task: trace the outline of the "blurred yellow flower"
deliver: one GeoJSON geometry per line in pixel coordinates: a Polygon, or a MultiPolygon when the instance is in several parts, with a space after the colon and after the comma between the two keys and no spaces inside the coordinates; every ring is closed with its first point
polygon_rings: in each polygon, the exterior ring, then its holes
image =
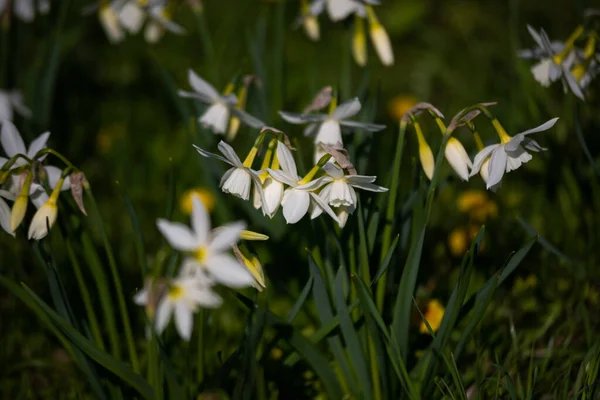
{"type": "Polygon", "coordinates": [[[458,197],[457,204],[460,211],[469,214],[474,219],[482,222],[490,218],[496,217],[498,213],[498,209],[496,204],[493,200],[489,199],[487,195],[484,191],[476,190],[467,190],[458,197]]]}
{"type": "Polygon", "coordinates": [[[416,98],[412,96],[408,95],[402,95],[392,98],[388,104],[388,110],[390,114],[394,119],[399,121],[405,113],[417,104],[418,102],[416,98]]]}
{"type": "Polygon", "coordinates": [[[192,210],[193,197],[198,197],[203,204],[209,212],[213,210],[215,203],[215,199],[213,195],[209,190],[202,188],[195,188],[187,191],[181,196],[180,205],[181,211],[187,215],[191,215],[192,210]]]}
{"type": "Polygon", "coordinates": [[[516,278],[513,286],[513,290],[515,294],[521,293],[534,288],[537,286],[537,279],[535,275],[531,274],[524,279],[522,277],[518,277],[516,278]]]}
{"type": "Polygon", "coordinates": [[[283,357],[283,352],[280,348],[276,347],[274,347],[273,349],[272,347],[270,354],[272,359],[277,360],[281,359],[282,355],[283,357]]]}
{"type": "Polygon", "coordinates": [[[107,153],[112,147],[115,141],[124,135],[125,131],[125,126],[121,123],[116,123],[111,125],[101,128],[96,137],[96,141],[97,147],[101,153],[107,153]]]}
{"type": "MultiPolygon", "coordinates": [[[[427,305],[427,310],[424,316],[427,321],[433,332],[437,332],[441,324],[442,320],[445,310],[444,306],[436,299],[431,299],[427,305]]],[[[420,333],[426,334],[430,333],[424,321],[421,321],[420,327],[419,329],[420,333]]]]}
{"type": "Polygon", "coordinates": [[[468,243],[467,233],[464,228],[455,228],[450,234],[448,238],[448,243],[450,251],[453,256],[461,256],[465,253],[467,249],[468,243]]]}

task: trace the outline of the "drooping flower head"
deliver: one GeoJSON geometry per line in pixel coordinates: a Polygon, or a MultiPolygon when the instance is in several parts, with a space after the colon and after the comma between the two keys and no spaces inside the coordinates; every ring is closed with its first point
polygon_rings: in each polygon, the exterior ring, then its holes
{"type": "Polygon", "coordinates": [[[233,115],[244,123],[254,128],[260,128],[264,126],[263,122],[245,112],[240,108],[236,107],[238,100],[236,96],[228,90],[226,94],[221,95],[215,88],[191,70],[188,71],[188,82],[195,92],[179,91],[181,97],[194,99],[208,105],[208,107],[202,116],[198,118],[202,125],[211,129],[216,134],[225,134],[230,120],[230,116],[233,115]]]}
{"type": "Polygon", "coordinates": [[[534,140],[527,137],[532,133],[548,130],[554,126],[558,118],[554,118],[537,127],[530,129],[512,136],[508,135],[504,129],[496,119],[492,121],[501,142],[497,144],[490,145],[481,150],[475,157],[471,174],[473,176],[479,172],[481,168],[485,168],[487,163],[488,172],[486,185],[487,189],[496,190],[500,187],[502,178],[505,173],[515,170],[532,159],[532,155],[527,151],[538,152],[546,150],[542,147],[534,140]]]}

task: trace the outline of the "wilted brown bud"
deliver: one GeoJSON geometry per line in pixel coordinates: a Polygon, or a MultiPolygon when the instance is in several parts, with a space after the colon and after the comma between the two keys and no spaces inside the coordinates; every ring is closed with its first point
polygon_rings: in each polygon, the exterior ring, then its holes
{"type": "Polygon", "coordinates": [[[89,187],[88,183],[83,172],[79,171],[71,174],[70,177],[70,183],[71,193],[74,200],[80,210],[83,214],[87,216],[87,212],[86,211],[83,202],[83,189],[89,187]]]}
{"type": "Polygon", "coordinates": [[[328,106],[332,99],[332,93],[333,91],[331,86],[327,86],[317,93],[310,105],[303,110],[303,114],[306,114],[312,111],[317,111],[322,109],[328,106]]]}

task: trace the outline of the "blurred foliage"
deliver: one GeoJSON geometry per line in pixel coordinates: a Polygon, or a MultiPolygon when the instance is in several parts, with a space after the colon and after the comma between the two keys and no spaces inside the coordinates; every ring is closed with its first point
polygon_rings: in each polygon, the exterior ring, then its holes
{"type": "MultiPolygon", "coordinates": [[[[517,171],[507,175],[499,193],[486,192],[478,176],[467,183],[459,182],[445,165],[424,247],[415,301],[424,311],[430,298],[446,303],[458,278],[460,261],[482,223],[486,225],[485,237],[470,281],[469,296],[502,266],[507,256],[537,233],[538,242],[514,275],[498,289],[480,326],[457,363],[465,382],[483,382],[491,399],[500,376],[499,364],[511,373],[519,398],[569,398],[584,355],[598,342],[600,185],[574,134],[574,98],[563,94],[560,87],[542,88],[532,77],[527,63],[516,58],[516,49],[533,46],[525,25],[544,27],[552,37],[565,38],[579,22],[587,2],[559,0],[544,3],[521,1],[385,1],[377,10],[392,39],[397,63],[391,68],[382,67],[371,48],[368,64],[363,70],[352,62],[349,50],[351,27],[321,19],[322,40],[314,44],[293,26],[300,5],[294,1],[205,0],[203,13],[214,49],[214,59],[207,58],[197,15],[184,6],[174,16],[187,32],[184,36],[166,34],[157,45],[146,44],[141,36],[129,38],[119,45],[109,45],[95,15],[81,16],[84,1],[55,1],[51,13],[29,24],[13,20],[8,37],[8,61],[4,68],[5,88],[21,88],[35,117],[18,121],[26,142],[48,128],[52,133],[50,143],[84,171],[94,190],[115,253],[128,300],[142,284],[131,223],[117,185],[128,195],[140,219],[140,229],[148,249],[158,249],[163,243],[154,221],[169,214],[169,185],[175,184],[176,200],[188,189],[203,187],[212,191],[216,205],[213,217],[217,223],[248,218],[251,229],[269,234],[270,241],[252,245],[265,267],[268,284],[266,301],[272,313],[285,316],[309,279],[305,249],[318,241],[320,222],[300,222],[298,229],[286,226],[281,215],[269,222],[241,201],[216,190],[220,166],[200,158],[190,144],[195,143],[213,150],[219,138],[194,123],[200,109],[174,95],[176,88],[187,88],[186,73],[190,67],[222,90],[235,75],[255,73],[263,83],[250,91],[248,111],[302,143],[308,143],[298,127],[285,124],[275,113],[280,109],[300,111],[324,85],[335,85],[343,100],[357,95],[366,100],[362,118],[389,125],[366,142],[371,157],[360,159],[359,172],[379,176],[385,187],[396,141],[398,118],[411,102],[426,101],[437,106],[449,117],[466,105],[482,101],[500,101],[493,110],[508,130],[517,133],[557,115],[561,119],[554,129],[537,137],[548,150],[517,171]],[[532,362],[537,371],[533,382],[532,362]]],[[[69,356],[28,309],[8,292],[0,292],[0,398],[80,398],[89,391],[69,356]]],[[[239,345],[241,334],[251,326],[245,309],[230,292],[222,292],[227,304],[210,314],[206,336],[214,339],[206,349],[217,357],[207,357],[205,389],[224,389],[231,394],[239,393],[241,367],[225,363],[239,345]],[[222,363],[231,369],[224,374],[222,363]]],[[[282,342],[263,352],[259,361],[267,392],[286,398],[313,398],[323,391],[321,382],[304,362],[281,366],[290,349],[282,342]]],[[[2,260],[0,274],[25,283],[44,299],[50,296],[43,269],[37,266],[26,241],[1,235],[2,260]]],[[[594,90],[588,102],[581,106],[582,131],[593,156],[600,163],[598,96],[594,90]]],[[[401,196],[420,188],[416,138],[409,130],[401,172],[401,196]]],[[[407,216],[400,231],[399,254],[390,265],[388,283],[399,280],[410,243],[410,221],[407,216]]],[[[177,370],[189,367],[194,360],[187,346],[169,346],[180,339],[170,330],[164,337],[165,348],[174,349],[169,356],[177,370]]],[[[419,331],[420,317],[415,310],[411,335],[411,357],[417,358],[433,338],[419,331]]],[[[308,337],[322,325],[313,312],[301,312],[293,323],[308,337]]],[[[234,144],[244,154],[257,132],[243,126],[234,144]]],[[[129,303],[135,331],[142,337],[144,314],[129,303]]],[[[425,124],[429,141],[435,152],[442,138],[433,124],[425,124]]],[[[78,289],[68,270],[62,271],[65,288],[77,298],[78,289]]],[[[467,130],[456,132],[467,149],[476,148],[467,130]]],[[[491,126],[482,124],[481,133],[485,143],[495,140],[491,126]]],[[[55,258],[65,268],[66,255],[58,249],[55,258]]],[[[200,382],[183,382],[191,393],[200,382]]],[[[174,216],[184,218],[184,213],[176,208],[174,216]]]]}

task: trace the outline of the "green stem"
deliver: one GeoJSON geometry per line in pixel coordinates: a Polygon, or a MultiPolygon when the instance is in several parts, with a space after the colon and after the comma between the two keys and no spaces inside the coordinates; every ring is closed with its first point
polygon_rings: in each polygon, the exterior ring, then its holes
{"type": "Polygon", "coordinates": [[[36,160],[43,156],[43,155],[50,154],[60,159],[67,167],[72,169],[72,170],[76,171],[78,170],[68,159],[58,152],[53,149],[49,148],[45,148],[39,151],[38,152],[34,157],[36,160]]]}
{"type": "Polygon", "coordinates": [[[90,324],[91,331],[99,348],[104,351],[106,347],[101,334],[99,326],[98,319],[91,302],[90,293],[83,276],[80,264],[75,255],[70,239],[65,238],[65,243],[67,251],[67,254],[71,263],[81,294],[90,324]]]}
{"type": "Polygon", "coordinates": [[[151,339],[147,342],[148,350],[148,380],[158,400],[162,398],[162,382],[160,378],[159,351],[158,344],[158,340],[154,329],[152,326],[151,333],[151,339]]]}
{"type": "Polygon", "coordinates": [[[87,264],[94,280],[94,285],[97,288],[104,317],[104,322],[108,333],[111,350],[111,354],[120,361],[121,345],[116,326],[115,314],[111,296],[104,271],[98,255],[95,250],[91,238],[85,231],[81,236],[81,241],[87,264]]]}
{"type": "MultiPolygon", "coordinates": [[[[385,217],[385,223],[383,231],[383,236],[380,257],[380,266],[387,254],[391,245],[392,240],[396,207],[400,169],[404,144],[404,140],[407,126],[407,122],[401,121],[400,126],[392,172],[392,176],[389,189],[389,197],[385,217]]],[[[381,277],[378,283],[376,291],[376,304],[380,312],[383,308],[384,304],[387,275],[387,270],[381,277]]]]}
{"type": "Polygon", "coordinates": [[[204,9],[197,11],[196,14],[196,19],[204,52],[205,59],[209,61],[209,65],[211,65],[210,72],[213,82],[218,82],[217,70],[214,49],[212,41],[206,20],[204,13],[204,9]]]}
{"type": "Polygon", "coordinates": [[[90,210],[95,214],[101,233],[105,250],[109,263],[110,269],[114,284],[126,338],[130,359],[134,372],[139,374],[140,370],[139,363],[132,332],[130,320],[128,313],[122,285],[119,275],[114,256],[98,207],[90,187],[88,186],[85,191],[91,205],[90,210]]]}
{"type": "Polygon", "coordinates": [[[205,313],[203,309],[200,309],[197,316],[197,325],[196,329],[198,333],[197,352],[197,381],[200,385],[204,380],[204,369],[205,365],[204,360],[205,360],[204,353],[205,348],[204,337],[204,325],[205,313]]]}
{"type": "Polygon", "coordinates": [[[575,108],[574,117],[575,132],[585,155],[588,160],[592,166],[596,174],[596,175],[600,176],[600,170],[593,158],[585,141],[582,130],[581,125],[580,117],[579,104],[576,104],[575,108]]]}

